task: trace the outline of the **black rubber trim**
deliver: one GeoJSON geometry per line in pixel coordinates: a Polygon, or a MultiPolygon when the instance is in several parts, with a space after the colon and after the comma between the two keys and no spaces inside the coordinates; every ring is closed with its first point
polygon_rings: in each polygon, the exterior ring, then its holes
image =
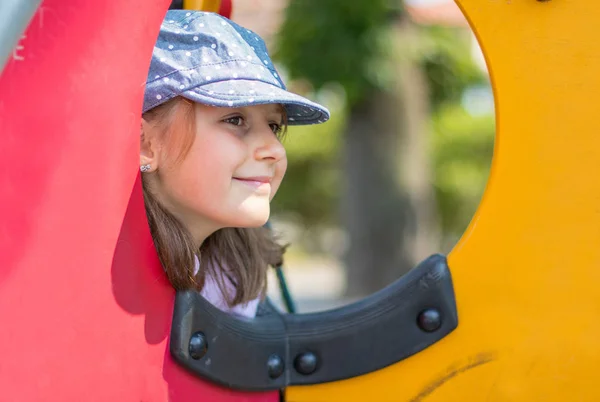
{"type": "Polygon", "coordinates": [[[321,383],[350,378],[375,371],[400,361],[424,349],[443,338],[457,327],[458,321],[451,275],[444,256],[434,254],[390,286],[356,303],[329,311],[309,314],[283,314],[272,310],[253,319],[239,319],[220,311],[195,292],[177,292],[170,343],[171,353],[179,364],[201,377],[231,388],[243,390],[275,390],[291,385],[303,385],[321,383]],[[190,341],[194,336],[196,348],[201,336],[202,354],[191,353],[199,359],[190,357],[190,341]],[[277,362],[282,362],[281,373],[278,377],[277,362]]]}
{"type": "Polygon", "coordinates": [[[171,9],[175,9],[179,10],[184,9],[183,2],[183,0],[172,0],[170,5],[169,7],[170,11],[171,9]]]}

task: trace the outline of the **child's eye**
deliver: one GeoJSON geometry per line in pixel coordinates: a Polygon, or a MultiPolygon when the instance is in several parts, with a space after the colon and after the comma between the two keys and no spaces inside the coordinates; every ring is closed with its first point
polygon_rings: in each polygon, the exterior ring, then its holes
{"type": "Polygon", "coordinates": [[[282,129],[283,130],[281,125],[276,123],[272,123],[269,125],[274,134],[279,135],[282,133],[282,129]]]}
{"type": "Polygon", "coordinates": [[[235,126],[243,126],[244,124],[244,118],[240,116],[232,116],[234,117],[230,117],[223,120],[225,122],[231,124],[235,126]]]}

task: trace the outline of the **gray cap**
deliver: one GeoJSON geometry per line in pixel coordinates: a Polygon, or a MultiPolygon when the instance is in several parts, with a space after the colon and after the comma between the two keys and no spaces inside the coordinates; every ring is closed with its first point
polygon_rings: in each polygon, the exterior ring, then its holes
{"type": "Polygon", "coordinates": [[[181,96],[196,102],[212,106],[225,107],[240,107],[259,104],[280,103],[286,108],[289,125],[297,125],[321,123],[329,119],[329,111],[324,107],[305,98],[287,91],[268,54],[264,41],[256,34],[215,13],[181,10],[169,10],[161,26],[158,38],[153,51],[144,98],[143,113],[177,96],[181,96]]]}

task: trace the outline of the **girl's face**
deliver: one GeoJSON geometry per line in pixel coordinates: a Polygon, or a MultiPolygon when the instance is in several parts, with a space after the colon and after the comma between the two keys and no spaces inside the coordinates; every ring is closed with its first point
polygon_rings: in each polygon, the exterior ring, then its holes
{"type": "Polygon", "coordinates": [[[143,122],[141,164],[151,164],[151,173],[147,174],[147,182],[152,192],[166,209],[174,215],[189,229],[196,240],[201,242],[214,231],[226,227],[258,227],[266,223],[270,213],[270,201],[277,191],[287,168],[286,152],[279,138],[284,118],[281,105],[275,104],[259,105],[240,108],[211,107],[195,103],[194,107],[195,127],[194,137],[188,152],[179,158],[189,122],[182,122],[181,116],[176,113],[170,127],[171,131],[169,136],[156,132],[157,128],[143,122]]]}

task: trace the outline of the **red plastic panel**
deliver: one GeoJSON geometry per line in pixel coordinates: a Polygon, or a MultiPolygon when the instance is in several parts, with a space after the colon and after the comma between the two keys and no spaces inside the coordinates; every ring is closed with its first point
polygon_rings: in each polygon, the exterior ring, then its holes
{"type": "Polygon", "coordinates": [[[0,317],[0,401],[241,401],[249,402],[278,401],[277,393],[243,393],[224,389],[192,377],[173,363],[167,350],[174,292],[166,280],[156,256],[148,230],[138,178],[139,119],[145,78],[152,46],[169,0],[68,0],[45,0],[21,41],[17,56],[7,64],[0,78],[0,317]]]}
{"type": "Polygon", "coordinates": [[[218,13],[223,16],[227,18],[231,18],[232,10],[232,0],[221,0],[218,13]]]}

